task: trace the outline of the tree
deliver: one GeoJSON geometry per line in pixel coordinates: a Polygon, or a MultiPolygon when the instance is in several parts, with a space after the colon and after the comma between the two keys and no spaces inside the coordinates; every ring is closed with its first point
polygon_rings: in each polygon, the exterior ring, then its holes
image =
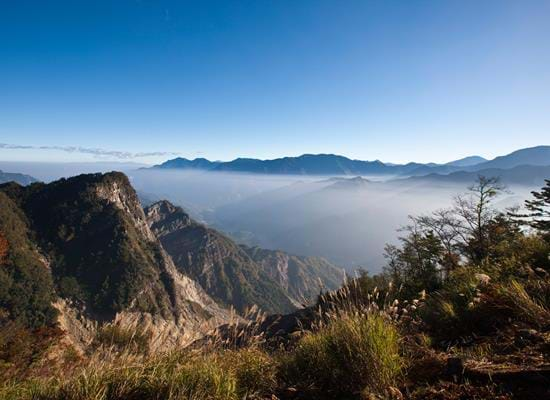
{"type": "Polygon", "coordinates": [[[528,214],[518,215],[514,215],[521,218],[526,218],[529,225],[538,230],[547,236],[550,236],[550,179],[545,180],[545,181],[546,185],[542,187],[540,191],[533,191],[532,193],[534,200],[525,200],[525,206],[528,211],[528,214]]]}
{"type": "Polygon", "coordinates": [[[444,251],[441,241],[431,232],[425,232],[420,229],[418,225],[413,224],[402,228],[407,234],[399,238],[402,244],[400,248],[392,245],[387,245],[385,249],[385,257],[388,261],[387,265],[384,270],[389,279],[397,286],[402,287],[402,293],[405,298],[415,296],[422,290],[432,291],[437,289],[441,283],[441,268],[444,251]]]}
{"type": "Polygon", "coordinates": [[[445,275],[447,275],[459,266],[460,256],[458,252],[458,246],[461,230],[459,229],[460,223],[457,219],[453,211],[449,209],[440,209],[429,215],[414,217],[410,217],[423,231],[431,233],[438,237],[444,249],[444,253],[442,261],[442,265],[445,275]]]}
{"type": "Polygon", "coordinates": [[[505,191],[506,187],[500,183],[498,178],[494,177],[487,178],[487,177],[480,175],[475,183],[468,188],[468,194],[455,197],[454,212],[458,218],[459,222],[456,227],[456,232],[458,237],[462,238],[462,245],[470,260],[474,263],[480,263],[488,256],[490,251],[489,226],[491,222],[497,214],[496,210],[492,206],[493,200],[505,191]]]}

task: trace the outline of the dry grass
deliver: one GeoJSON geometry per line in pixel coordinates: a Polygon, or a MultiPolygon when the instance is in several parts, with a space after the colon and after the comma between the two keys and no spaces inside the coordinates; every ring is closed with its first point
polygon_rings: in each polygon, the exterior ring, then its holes
{"type": "Polygon", "coordinates": [[[0,399],[71,400],[194,399],[229,400],[263,398],[279,393],[290,386],[297,387],[307,393],[318,393],[319,389],[331,394],[354,395],[364,392],[383,394],[398,382],[404,367],[400,336],[395,324],[405,309],[390,301],[380,302],[380,293],[360,294],[348,288],[325,297],[314,324],[305,332],[288,354],[264,348],[265,338],[260,328],[265,318],[257,309],[252,309],[245,321],[236,318],[231,324],[213,334],[196,349],[185,349],[166,354],[149,354],[141,349],[146,348],[148,335],[143,332],[132,332],[108,324],[99,330],[93,352],[82,366],[75,370],[49,379],[29,380],[23,383],[5,383],[0,389],[0,399]]]}
{"type": "Polygon", "coordinates": [[[313,332],[306,334],[291,355],[287,358],[284,369],[290,383],[306,388],[316,389],[320,392],[328,393],[332,396],[357,394],[363,391],[381,394],[397,384],[404,366],[404,362],[400,352],[400,337],[395,327],[385,318],[379,315],[355,313],[336,316],[313,332]]]}

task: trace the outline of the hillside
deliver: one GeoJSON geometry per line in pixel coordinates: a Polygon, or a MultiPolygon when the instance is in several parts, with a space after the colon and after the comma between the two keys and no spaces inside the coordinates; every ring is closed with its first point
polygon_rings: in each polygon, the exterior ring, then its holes
{"type": "Polygon", "coordinates": [[[11,173],[0,170],[0,184],[11,182],[15,182],[21,185],[28,185],[35,182],[39,181],[33,177],[32,176],[18,173],[11,173]]]}
{"type": "Polygon", "coordinates": [[[319,257],[302,257],[293,255],[277,250],[269,250],[256,247],[241,246],[252,259],[273,279],[278,282],[292,299],[298,303],[308,304],[317,297],[320,293],[339,288],[343,282],[344,274],[342,270],[336,267],[323,258],[319,257]]]}
{"type": "MultiPolygon", "coordinates": [[[[233,319],[190,344],[167,352],[149,351],[146,346],[150,339],[137,329],[100,331],[103,342],[78,355],[69,347],[56,357],[47,338],[53,332],[42,329],[26,332],[13,325],[0,325],[0,398],[23,400],[101,399],[106,400],[141,399],[154,400],[331,399],[446,400],[471,399],[525,400],[550,398],[550,265],[548,257],[550,250],[550,180],[526,202],[525,215],[500,213],[494,208],[503,190],[494,179],[479,178],[469,193],[481,193],[469,203],[456,198],[450,208],[411,218],[415,224],[400,230],[399,242],[386,247],[387,263],[383,273],[372,275],[365,272],[345,282],[341,288],[322,295],[310,306],[285,315],[259,316],[253,320],[233,319]],[[460,226],[462,235],[447,235],[456,226],[460,226]]],[[[159,236],[167,237],[195,224],[187,215],[167,202],[158,202],[149,211],[150,223],[159,236]]],[[[13,202],[0,193],[2,229],[15,228],[10,240],[19,240],[29,255],[35,251],[27,235],[26,221],[13,202]]],[[[292,257],[279,252],[252,248],[242,248],[281,280],[290,275],[292,257]]],[[[13,268],[12,253],[0,236],[0,264],[13,268]]],[[[47,301],[47,296],[37,292],[30,297],[33,311],[39,311],[36,301],[47,301]]],[[[7,192],[16,193],[20,187],[12,185],[7,192]]]]}
{"type": "Polygon", "coordinates": [[[474,170],[479,170],[491,168],[508,169],[523,165],[540,166],[550,166],[550,146],[537,146],[535,147],[520,149],[506,155],[497,157],[492,160],[477,164],[471,168],[474,170]]]}
{"type": "MultiPolygon", "coordinates": [[[[69,333],[77,325],[81,331],[90,322],[116,322],[122,326],[147,326],[159,346],[181,343],[190,340],[206,328],[214,326],[226,317],[226,312],[217,306],[196,283],[178,272],[147,225],[136,194],[125,175],[118,173],[84,175],[47,184],[34,184],[26,188],[13,183],[0,186],[0,192],[12,211],[11,216],[19,215],[18,236],[7,235],[9,258],[20,260],[16,252],[23,248],[16,243],[27,241],[26,252],[32,263],[20,267],[44,271],[45,277],[37,273],[13,274],[14,286],[46,290],[47,286],[39,282],[51,280],[56,288],[48,294],[50,299],[59,298],[54,305],[60,312],[60,322],[69,333]],[[27,284],[22,279],[31,280],[27,284]]],[[[21,312],[21,306],[13,305],[11,313],[21,312]]],[[[33,310],[35,306],[29,303],[22,312],[33,310]]],[[[51,307],[45,301],[40,307],[51,307]]],[[[12,304],[2,299],[2,304],[12,304]]]]}
{"type": "Polygon", "coordinates": [[[392,181],[392,184],[399,182],[403,183],[426,182],[457,183],[461,183],[466,184],[475,180],[480,175],[488,177],[498,177],[504,184],[511,185],[538,186],[544,183],[544,181],[550,174],[550,166],[520,165],[508,169],[496,168],[485,168],[474,171],[458,171],[446,174],[438,173],[432,173],[427,175],[396,180],[392,181]]]}
{"type": "Polygon", "coordinates": [[[272,252],[278,256],[282,265],[277,265],[282,269],[289,269],[285,276],[275,274],[273,269],[277,268],[267,256],[268,251],[263,251],[266,257],[238,245],[221,233],[194,221],[180,208],[173,205],[166,201],[161,201],[146,208],[145,212],[151,229],[159,238],[163,246],[171,256],[179,270],[199,282],[211,296],[225,306],[234,306],[238,311],[242,312],[256,304],[265,311],[273,313],[289,312],[302,303],[304,298],[310,301],[320,292],[319,280],[313,277],[316,273],[326,288],[334,288],[342,281],[338,277],[339,271],[324,259],[308,259],[289,256],[282,252],[272,252]]]}

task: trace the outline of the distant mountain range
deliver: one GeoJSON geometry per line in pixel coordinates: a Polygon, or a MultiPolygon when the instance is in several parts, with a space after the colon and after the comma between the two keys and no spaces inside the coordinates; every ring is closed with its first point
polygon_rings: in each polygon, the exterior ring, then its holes
{"type": "Polygon", "coordinates": [[[487,160],[479,156],[470,156],[444,164],[437,164],[431,163],[425,164],[412,162],[407,164],[396,164],[384,163],[378,160],[372,161],[353,160],[342,156],[331,154],[306,154],[296,157],[287,157],[270,160],[262,160],[250,158],[238,158],[230,162],[212,161],[202,158],[191,160],[180,158],[170,160],[151,168],[162,169],[186,169],[229,172],[273,174],[313,175],[383,175],[406,176],[420,176],[434,173],[447,174],[458,171],[475,171],[492,168],[507,169],[523,165],[546,166],[550,165],[550,146],[538,146],[530,148],[521,149],[506,155],[487,160]]]}
{"type": "Polygon", "coordinates": [[[8,182],[12,182],[12,181],[20,184],[21,185],[25,186],[35,182],[39,181],[32,176],[19,173],[12,173],[4,172],[0,169],[0,184],[6,183],[8,182]]]}
{"type": "Polygon", "coordinates": [[[513,184],[532,186],[539,186],[544,184],[544,180],[550,178],[550,166],[523,165],[519,165],[514,167],[506,169],[498,168],[485,168],[473,171],[458,171],[447,174],[433,173],[427,175],[410,177],[393,181],[398,182],[407,181],[412,182],[416,181],[458,183],[463,183],[468,184],[475,181],[479,174],[488,177],[498,177],[502,183],[509,185],[515,185],[513,184]]]}

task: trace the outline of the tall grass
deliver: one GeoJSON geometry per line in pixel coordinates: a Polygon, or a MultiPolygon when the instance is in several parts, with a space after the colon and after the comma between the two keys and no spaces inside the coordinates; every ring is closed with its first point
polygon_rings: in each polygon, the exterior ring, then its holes
{"type": "Polygon", "coordinates": [[[289,381],[299,386],[316,389],[320,392],[330,393],[331,396],[348,395],[356,395],[362,391],[383,394],[392,386],[396,385],[404,366],[403,358],[400,353],[400,338],[396,328],[385,318],[376,314],[347,313],[333,317],[314,332],[307,333],[301,340],[294,351],[286,360],[284,371],[289,381]]]}
{"type": "Polygon", "coordinates": [[[305,328],[293,346],[286,352],[268,347],[261,327],[266,316],[253,309],[250,318],[244,324],[241,319],[217,331],[198,346],[165,354],[152,354],[144,350],[149,336],[146,332],[134,332],[112,325],[106,325],[99,329],[91,354],[83,365],[73,371],[47,379],[0,385],[0,398],[31,400],[106,400],[162,399],[173,400],[229,400],[267,398],[282,393],[290,387],[297,388],[305,395],[319,397],[324,393],[326,397],[357,396],[362,392],[385,395],[392,386],[397,386],[405,364],[401,349],[401,339],[395,324],[402,312],[395,302],[380,301],[380,294],[375,288],[374,293],[360,293],[357,287],[344,289],[335,294],[327,295],[320,304],[314,321],[305,328]]]}
{"type": "Polygon", "coordinates": [[[28,382],[24,385],[6,385],[0,389],[0,399],[62,400],[111,400],[164,399],[168,400],[199,399],[234,400],[270,394],[275,390],[276,366],[270,356],[260,350],[247,348],[237,351],[229,350],[207,354],[199,353],[178,352],[154,357],[137,357],[131,354],[118,355],[112,359],[94,359],[84,368],[72,377],[58,377],[38,382],[28,382]]]}

